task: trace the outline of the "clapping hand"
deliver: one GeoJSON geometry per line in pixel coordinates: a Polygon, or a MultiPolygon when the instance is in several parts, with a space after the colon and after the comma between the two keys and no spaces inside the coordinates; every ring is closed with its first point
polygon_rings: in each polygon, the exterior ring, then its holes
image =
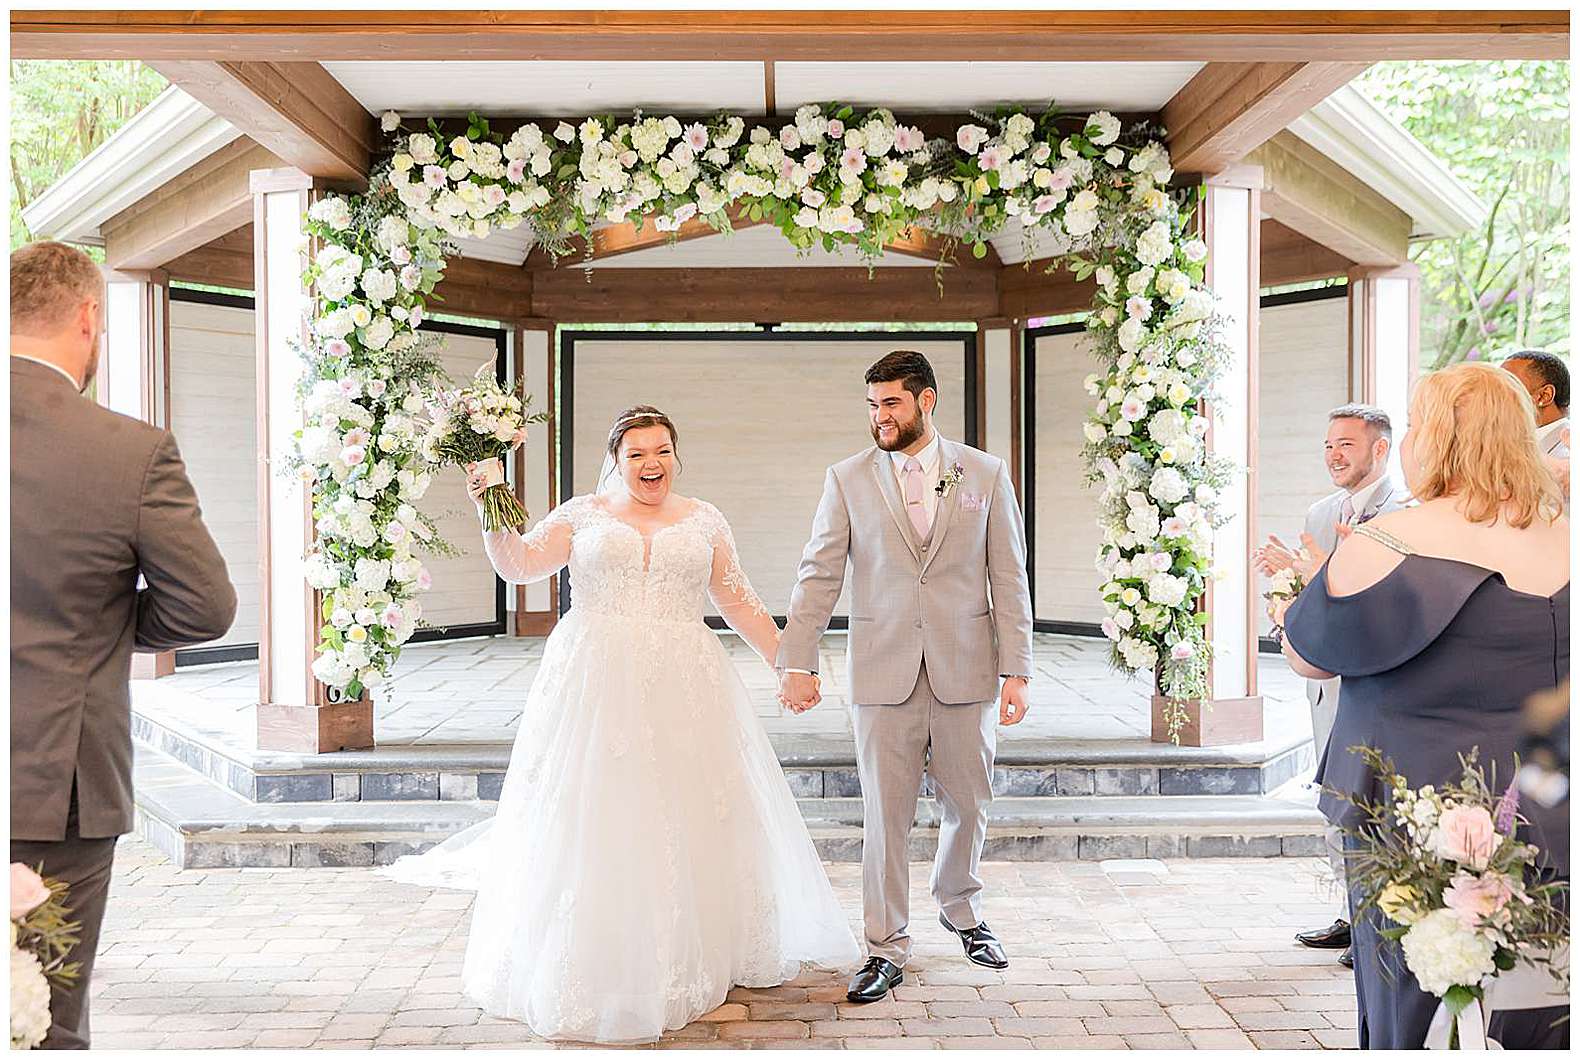
{"type": "Polygon", "coordinates": [[[793,713],[800,714],[812,708],[820,702],[820,683],[817,675],[786,671],[780,674],[778,698],[780,702],[793,713]]]}
{"type": "Polygon", "coordinates": [[[1295,566],[1299,558],[1298,552],[1285,544],[1275,535],[1270,535],[1267,544],[1254,550],[1252,556],[1255,567],[1264,576],[1271,577],[1281,571],[1295,566]]]}

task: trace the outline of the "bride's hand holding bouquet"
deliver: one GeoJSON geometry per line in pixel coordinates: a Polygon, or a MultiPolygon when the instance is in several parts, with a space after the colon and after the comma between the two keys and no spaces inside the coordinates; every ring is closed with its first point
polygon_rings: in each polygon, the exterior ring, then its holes
{"type": "Polygon", "coordinates": [[[505,388],[491,376],[492,364],[485,364],[466,388],[440,391],[429,402],[431,421],[422,445],[423,457],[436,467],[461,466],[468,475],[468,491],[483,510],[484,531],[519,530],[527,522],[527,514],[505,479],[502,459],[526,440],[528,425],[548,420],[547,412],[528,412],[532,399],[505,388]]]}

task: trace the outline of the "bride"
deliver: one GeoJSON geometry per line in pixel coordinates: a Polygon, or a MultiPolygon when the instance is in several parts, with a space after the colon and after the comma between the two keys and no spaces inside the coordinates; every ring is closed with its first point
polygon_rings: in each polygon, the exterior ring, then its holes
{"type": "MultiPolygon", "coordinates": [[[[676,431],[668,417],[647,405],[622,412],[610,430],[601,492],[565,501],[527,534],[484,533],[486,551],[499,576],[513,583],[539,582],[569,564],[575,602],[550,635],[521,720],[496,815],[424,854],[402,859],[387,871],[398,880],[477,889],[463,971],[463,988],[490,1014],[522,1020],[543,1037],[610,1043],[649,1042],[722,1004],[731,985],[766,987],[794,978],[803,963],[848,970],[861,958],[777,760],[732,662],[703,617],[706,597],[766,663],[775,657],[780,632],[740,568],[729,526],[712,504],[675,495],[676,431]]],[[[486,482],[480,466],[468,478],[474,500],[486,482]]]]}

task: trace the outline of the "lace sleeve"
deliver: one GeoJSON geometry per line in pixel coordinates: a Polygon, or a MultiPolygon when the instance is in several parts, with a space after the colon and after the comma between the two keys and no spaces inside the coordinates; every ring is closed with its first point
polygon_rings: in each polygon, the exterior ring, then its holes
{"type": "Polygon", "coordinates": [[[726,519],[709,504],[706,509],[713,548],[712,574],[709,587],[710,595],[729,627],[743,637],[766,663],[772,666],[778,649],[779,627],[755,592],[739,562],[732,533],[726,519]]]}
{"type": "Polygon", "coordinates": [[[571,541],[579,513],[584,505],[582,498],[573,498],[554,509],[539,523],[524,534],[506,530],[482,533],[485,550],[494,569],[502,579],[511,584],[530,584],[545,580],[558,572],[569,560],[571,541]]]}

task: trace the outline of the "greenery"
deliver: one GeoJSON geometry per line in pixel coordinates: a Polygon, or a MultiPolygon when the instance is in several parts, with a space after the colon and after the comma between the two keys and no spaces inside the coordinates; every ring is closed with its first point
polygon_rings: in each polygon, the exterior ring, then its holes
{"type": "Polygon", "coordinates": [[[1464,360],[1495,358],[1519,348],[1540,348],[1563,353],[1569,350],[1569,63],[1563,62],[1391,62],[1374,65],[1356,82],[1364,92],[1443,160],[1489,206],[1489,219],[1482,228],[1459,237],[1418,244],[1411,256],[1422,272],[1422,365],[1430,369],[1464,360]]]}
{"type": "Polygon", "coordinates": [[[10,221],[11,249],[15,249],[33,238],[22,219],[22,210],[79,161],[99,146],[168,86],[165,79],[138,61],[64,61],[27,60],[10,63],[11,121],[10,153],[12,188],[10,221]]]}

